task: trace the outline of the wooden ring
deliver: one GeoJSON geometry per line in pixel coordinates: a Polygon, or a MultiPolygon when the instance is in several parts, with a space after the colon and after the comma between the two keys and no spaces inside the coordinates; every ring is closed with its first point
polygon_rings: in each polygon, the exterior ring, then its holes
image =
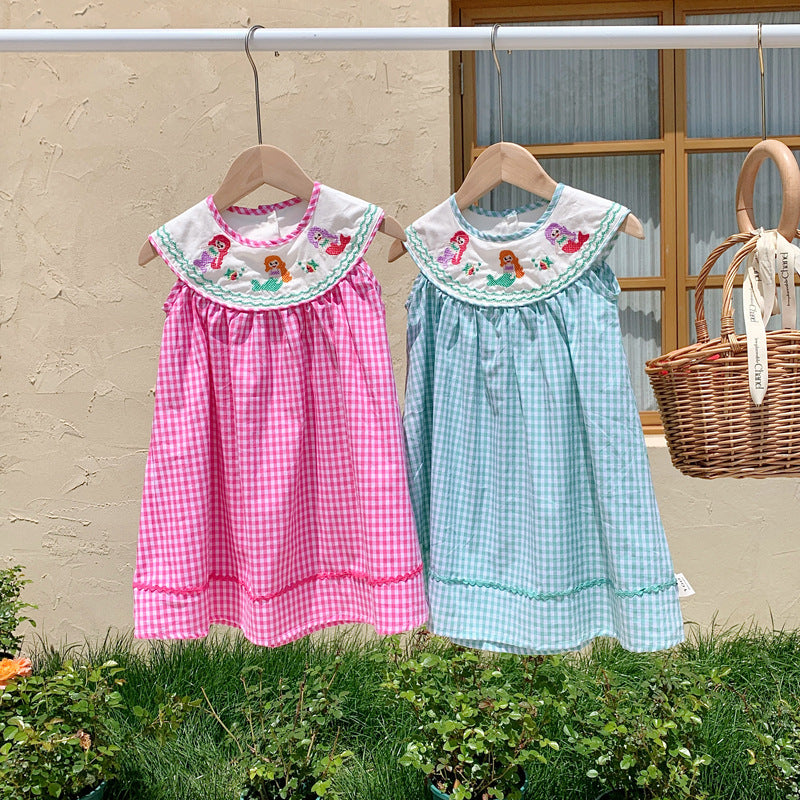
{"type": "Polygon", "coordinates": [[[767,139],[760,142],[751,149],[745,159],[740,171],[736,189],[736,217],[740,232],[749,232],[756,228],[753,218],[753,197],[756,175],[763,161],[767,158],[771,158],[777,166],[782,184],[782,201],[781,216],[777,229],[785,239],[791,242],[800,222],[800,169],[791,150],[783,143],[774,139],[767,139]]]}

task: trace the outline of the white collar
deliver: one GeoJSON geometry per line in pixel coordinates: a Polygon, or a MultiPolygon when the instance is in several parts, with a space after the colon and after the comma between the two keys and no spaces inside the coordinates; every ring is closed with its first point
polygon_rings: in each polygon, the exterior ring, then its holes
{"type": "Polygon", "coordinates": [[[608,250],[629,210],[618,204],[559,183],[553,197],[542,211],[543,202],[501,212],[490,212],[473,207],[464,212],[458,209],[453,195],[407,227],[407,247],[422,273],[445,292],[470,303],[501,307],[524,305],[553,295],[584,272],[608,250]]]}
{"type": "Polygon", "coordinates": [[[383,218],[383,211],[376,206],[316,182],[307,206],[298,198],[255,208],[232,206],[221,212],[210,196],[157,229],[150,237],[151,243],[176,275],[211,300],[236,309],[251,310],[287,307],[312,299],[330,288],[365,253],[383,218]]]}

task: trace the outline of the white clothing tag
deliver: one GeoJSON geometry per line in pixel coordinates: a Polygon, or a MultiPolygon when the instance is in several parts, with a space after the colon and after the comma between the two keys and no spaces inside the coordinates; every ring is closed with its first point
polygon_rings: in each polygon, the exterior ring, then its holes
{"type": "Polygon", "coordinates": [[[748,374],[750,394],[755,405],[760,405],[763,401],[768,385],[766,332],[765,324],[771,315],[775,299],[775,264],[774,255],[776,243],[770,231],[765,232],[760,228],[756,250],[748,255],[743,288],[743,298],[748,359],[748,374]]]}
{"type": "Polygon", "coordinates": [[[265,224],[269,233],[264,238],[271,239],[277,239],[281,238],[280,225],[277,210],[273,209],[265,219],[265,224]]]}
{"type": "Polygon", "coordinates": [[[780,233],[776,232],[776,257],[775,270],[778,276],[780,288],[781,324],[782,329],[796,329],[797,322],[796,305],[796,296],[794,278],[795,271],[800,271],[800,249],[785,239],[780,233]]]}
{"type": "Polygon", "coordinates": [[[517,232],[519,224],[519,218],[516,210],[511,210],[504,213],[501,218],[500,223],[502,226],[502,230],[505,235],[513,234],[517,232]]]}
{"type": "Polygon", "coordinates": [[[694,595],[695,591],[682,573],[676,573],[675,576],[678,588],[678,597],[686,597],[694,595]]]}
{"type": "Polygon", "coordinates": [[[778,247],[777,239],[778,235],[776,230],[762,231],[758,240],[755,255],[757,266],[756,274],[760,282],[759,288],[762,299],[761,303],[762,319],[765,326],[770,317],[777,312],[777,301],[775,283],[776,260],[778,247]]]}
{"type": "Polygon", "coordinates": [[[743,288],[743,298],[747,343],[749,384],[751,397],[755,405],[760,405],[767,391],[768,379],[766,324],[770,317],[777,312],[778,294],[776,294],[775,279],[777,273],[780,284],[781,324],[784,329],[794,329],[797,323],[794,272],[800,270],[800,249],[789,242],[775,230],[759,230],[755,251],[748,256],[746,273],[743,288]]]}

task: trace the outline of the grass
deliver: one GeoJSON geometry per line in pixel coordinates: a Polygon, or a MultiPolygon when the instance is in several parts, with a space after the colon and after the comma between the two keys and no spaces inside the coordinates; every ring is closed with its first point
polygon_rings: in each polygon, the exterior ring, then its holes
{"type": "MultiPolygon", "coordinates": [[[[340,744],[356,753],[337,780],[335,797],[344,800],[415,800],[425,795],[422,777],[396,763],[415,724],[409,710],[380,688],[387,669],[387,651],[381,641],[362,638],[350,631],[321,637],[313,637],[276,649],[258,648],[236,635],[219,634],[200,641],[163,643],[147,648],[123,636],[83,650],[41,648],[35,659],[36,668],[47,673],[67,657],[94,661],[112,659],[125,668],[122,693],[128,707],[140,706],[153,710],[172,693],[201,699],[206,695],[217,716],[239,733],[248,730],[242,711],[246,696],[241,674],[249,668],[261,668],[265,677],[263,699],[276,696],[278,678],[298,683],[309,665],[329,665],[338,654],[343,660],[337,678],[337,690],[347,692],[347,703],[341,723],[340,744]]],[[[712,800],[781,800],[788,795],[756,767],[748,765],[747,749],[754,746],[748,715],[756,704],[767,705],[781,697],[800,708],[800,632],[751,629],[699,634],[677,649],[677,662],[703,674],[730,669],[703,719],[702,745],[712,760],[703,775],[703,786],[712,800]]],[[[204,699],[188,716],[175,737],[162,744],[135,735],[136,718],[122,713],[120,723],[132,736],[124,754],[120,778],[113,797],[119,800],[235,800],[244,770],[236,742],[221,728],[204,699]]],[[[576,685],[591,686],[591,680],[609,671],[634,684],[649,672],[657,655],[631,653],[601,641],[588,653],[544,660],[543,668],[566,670],[576,685]]],[[[545,766],[530,769],[528,800],[593,800],[602,789],[585,775],[588,765],[566,747],[545,766]]],[[[594,698],[588,695],[576,699],[575,713],[586,712],[594,698]]],[[[424,645],[448,652],[447,642],[423,637],[424,645]]],[[[420,640],[410,639],[410,652],[421,648],[420,640]]],[[[553,730],[552,737],[563,741],[565,734],[553,730]]]]}

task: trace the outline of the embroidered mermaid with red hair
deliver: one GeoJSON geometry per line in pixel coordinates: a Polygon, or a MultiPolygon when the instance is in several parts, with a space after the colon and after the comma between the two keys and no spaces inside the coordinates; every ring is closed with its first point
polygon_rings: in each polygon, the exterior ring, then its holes
{"type": "Polygon", "coordinates": [[[207,248],[198,258],[193,261],[193,265],[195,266],[203,273],[209,270],[221,268],[223,259],[229,250],[231,245],[230,240],[225,236],[221,234],[216,234],[207,244],[207,248]]]}
{"type": "Polygon", "coordinates": [[[451,264],[456,265],[460,263],[469,242],[469,237],[467,233],[462,230],[458,230],[451,238],[449,242],[445,247],[442,253],[438,256],[437,261],[440,265],[447,266],[451,264]]]}

